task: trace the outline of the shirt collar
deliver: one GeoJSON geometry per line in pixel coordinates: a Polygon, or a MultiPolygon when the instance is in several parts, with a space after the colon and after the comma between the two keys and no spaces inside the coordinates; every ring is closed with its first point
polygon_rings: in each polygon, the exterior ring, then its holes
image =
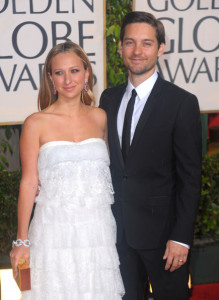
{"type": "Polygon", "coordinates": [[[157,71],[155,69],[155,71],[151,77],[150,77],[135,88],[132,84],[128,78],[128,84],[126,89],[126,93],[129,95],[131,95],[132,89],[133,91],[134,87],[140,100],[144,98],[146,95],[150,93],[158,77],[157,71]]]}

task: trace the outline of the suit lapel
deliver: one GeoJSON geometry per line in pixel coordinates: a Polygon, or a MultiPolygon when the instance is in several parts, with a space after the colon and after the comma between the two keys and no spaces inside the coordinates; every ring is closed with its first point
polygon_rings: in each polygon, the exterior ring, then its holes
{"type": "Polygon", "coordinates": [[[158,95],[160,92],[163,80],[159,76],[150,94],[144,107],[136,128],[132,142],[129,152],[128,157],[132,155],[139,139],[141,136],[143,132],[144,127],[145,127],[152,110],[153,110],[153,108],[157,103],[158,95]]]}
{"type": "Polygon", "coordinates": [[[120,143],[118,134],[117,123],[117,118],[119,109],[123,95],[126,89],[126,85],[128,84],[125,84],[115,94],[114,99],[114,103],[111,107],[111,110],[109,122],[109,126],[108,130],[110,133],[111,139],[112,137],[111,143],[113,151],[116,151],[119,158],[120,164],[121,162],[122,167],[124,167],[124,163],[122,155],[120,143]]]}

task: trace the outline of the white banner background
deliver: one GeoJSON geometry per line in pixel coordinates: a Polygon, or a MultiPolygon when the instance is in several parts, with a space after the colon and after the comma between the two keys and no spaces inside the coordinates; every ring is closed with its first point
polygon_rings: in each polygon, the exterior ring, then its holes
{"type": "Polygon", "coordinates": [[[210,111],[219,110],[219,18],[219,0],[135,0],[133,9],[137,11],[146,11],[151,13],[163,22],[166,33],[166,50],[163,56],[159,58],[158,67],[158,71],[162,74],[165,79],[174,83],[196,95],[199,101],[201,111],[210,111]]]}
{"type": "Polygon", "coordinates": [[[46,57],[50,49],[56,44],[63,42],[68,38],[82,46],[88,55],[91,62],[96,79],[96,83],[94,87],[94,94],[97,102],[102,91],[105,85],[105,68],[104,64],[105,58],[105,52],[103,40],[105,13],[105,0],[17,0],[4,0],[0,2],[0,38],[1,42],[0,53],[0,123],[4,124],[9,123],[18,123],[23,122],[26,117],[37,110],[37,97],[43,65],[46,57]]]}

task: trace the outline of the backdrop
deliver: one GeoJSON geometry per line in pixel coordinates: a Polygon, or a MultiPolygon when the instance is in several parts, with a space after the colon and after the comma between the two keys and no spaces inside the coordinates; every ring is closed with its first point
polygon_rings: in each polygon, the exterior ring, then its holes
{"type": "Polygon", "coordinates": [[[158,65],[158,70],[163,76],[167,80],[172,82],[193,93],[198,97],[201,111],[219,111],[219,18],[219,0],[135,0],[133,5],[135,11],[146,11],[151,13],[163,22],[166,32],[166,50],[163,56],[159,60],[158,65]]]}
{"type": "Polygon", "coordinates": [[[94,95],[98,102],[100,94],[105,86],[105,49],[103,39],[103,35],[105,28],[105,0],[58,0],[54,1],[50,0],[4,0],[0,2],[0,39],[1,43],[0,52],[0,124],[15,123],[21,123],[30,114],[37,111],[37,97],[43,66],[46,56],[53,45],[63,42],[68,38],[82,46],[87,53],[92,64],[95,77],[94,95]]]}

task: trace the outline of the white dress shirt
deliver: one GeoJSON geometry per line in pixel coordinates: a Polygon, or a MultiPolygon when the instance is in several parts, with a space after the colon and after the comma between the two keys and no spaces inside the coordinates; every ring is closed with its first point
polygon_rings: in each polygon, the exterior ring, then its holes
{"type": "MultiPolygon", "coordinates": [[[[121,103],[118,113],[117,120],[117,126],[118,134],[120,142],[120,145],[122,145],[122,135],[124,119],[127,106],[128,103],[131,97],[132,91],[134,89],[135,89],[137,94],[136,96],[131,126],[130,143],[131,144],[135,131],[137,125],[141,115],[144,107],[150,94],[155,83],[158,77],[156,70],[155,71],[151,77],[150,77],[142,83],[135,88],[132,84],[128,78],[128,83],[124,94],[121,103]]],[[[179,244],[188,248],[189,249],[189,245],[175,241],[173,241],[179,244]]]]}
{"type": "Polygon", "coordinates": [[[157,79],[158,75],[156,71],[155,71],[153,75],[145,81],[135,88],[132,84],[128,78],[128,84],[125,92],[122,99],[117,118],[117,126],[120,143],[120,146],[122,141],[122,136],[123,126],[126,108],[129,101],[131,97],[132,91],[134,88],[136,91],[137,95],[135,101],[134,109],[132,118],[130,139],[130,145],[133,138],[136,127],[144,107],[153,87],[157,79]]]}

